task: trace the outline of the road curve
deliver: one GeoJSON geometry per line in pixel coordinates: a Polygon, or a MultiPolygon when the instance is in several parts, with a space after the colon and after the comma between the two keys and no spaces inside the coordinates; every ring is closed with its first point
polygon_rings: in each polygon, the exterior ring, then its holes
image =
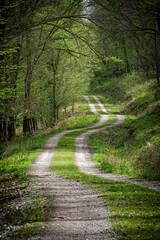
{"type": "MultiPolygon", "coordinates": [[[[111,180],[125,182],[133,183],[140,186],[145,187],[146,187],[159,193],[160,193],[160,182],[158,181],[154,182],[150,182],[143,180],[141,180],[130,178],[125,177],[120,175],[116,175],[111,173],[105,173],[100,170],[93,161],[92,157],[92,153],[89,142],[89,136],[100,131],[102,131],[107,128],[110,128],[115,127],[121,124],[125,121],[125,117],[121,115],[116,115],[118,118],[117,122],[107,127],[102,128],[94,130],[94,129],[90,131],[84,133],[80,135],[76,138],[76,163],[79,168],[82,172],[100,177],[111,180]]],[[[101,108],[104,113],[109,113],[107,109],[105,107],[100,101],[98,97],[94,96],[95,99],[101,108]]],[[[92,112],[94,113],[93,103],[92,103],[86,99],[88,103],[90,106],[92,112]]],[[[102,115],[100,116],[105,116],[103,115],[102,115]]]]}

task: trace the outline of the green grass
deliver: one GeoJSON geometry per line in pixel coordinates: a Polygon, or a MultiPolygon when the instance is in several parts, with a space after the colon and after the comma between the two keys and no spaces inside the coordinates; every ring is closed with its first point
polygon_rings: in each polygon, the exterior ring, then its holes
{"type": "Polygon", "coordinates": [[[159,194],[145,188],[137,186],[133,184],[111,181],[103,179],[93,176],[81,173],[77,166],[75,164],[75,138],[81,133],[86,131],[81,129],[81,131],[75,132],[68,134],[61,138],[58,144],[58,148],[53,161],[52,170],[56,173],[66,178],[82,183],[88,184],[92,188],[98,191],[101,196],[102,196],[108,207],[107,207],[110,211],[110,218],[112,222],[119,239],[133,240],[138,239],[138,240],[149,239],[157,240],[160,239],[160,198],[159,194]]]}
{"type": "Polygon", "coordinates": [[[11,230],[7,233],[7,237],[10,237],[14,239],[28,239],[28,238],[38,234],[43,231],[43,227],[45,219],[47,216],[47,210],[49,205],[49,201],[48,199],[44,197],[40,197],[36,194],[32,194],[32,198],[30,199],[28,195],[26,198],[26,202],[23,206],[23,201],[21,206],[15,208],[11,205],[8,203],[5,205],[6,211],[3,222],[5,223],[5,227],[9,222],[9,224],[14,226],[18,226],[16,230],[11,230]],[[27,200],[28,197],[28,202],[27,200]]]}
{"type": "Polygon", "coordinates": [[[35,159],[41,152],[43,148],[46,141],[50,135],[48,134],[44,134],[42,135],[33,137],[29,137],[25,139],[17,140],[11,143],[3,154],[3,157],[0,161],[0,170],[1,174],[0,177],[1,185],[0,183],[1,190],[0,195],[1,205],[0,209],[3,216],[1,219],[1,224],[0,233],[5,232],[8,226],[18,226],[16,230],[11,227],[9,232],[7,229],[7,236],[16,239],[28,239],[28,237],[36,234],[42,230],[42,223],[45,219],[47,214],[47,207],[49,203],[48,199],[44,197],[40,197],[33,191],[32,196],[30,193],[31,189],[30,184],[30,180],[27,174],[29,168],[35,159]],[[19,197],[23,197],[24,201],[19,197]],[[17,206],[18,202],[21,205],[17,206]],[[15,200],[15,204],[13,204],[15,200]],[[26,202],[26,204],[23,203],[26,202]]]}
{"type": "Polygon", "coordinates": [[[104,114],[102,115],[106,114],[104,113],[99,105],[92,95],[90,95],[88,96],[90,100],[94,105],[96,109],[99,114],[104,114]]]}
{"type": "Polygon", "coordinates": [[[108,129],[102,133],[98,133],[90,137],[90,142],[92,147],[96,148],[97,150],[94,154],[94,159],[97,164],[103,171],[108,172],[134,177],[151,180],[160,180],[160,138],[159,131],[160,127],[158,118],[158,115],[152,114],[148,114],[143,117],[139,118],[135,118],[131,116],[128,116],[126,122],[118,128],[108,129]]]}
{"type": "MultiPolygon", "coordinates": [[[[159,195],[147,189],[130,184],[109,181],[81,173],[75,165],[74,160],[75,149],[74,140],[77,135],[91,129],[76,131],[63,137],[59,142],[57,153],[54,160],[54,164],[53,168],[55,172],[67,178],[87,184],[95,189],[97,189],[104,198],[111,212],[111,219],[119,236],[119,239],[160,239],[160,229],[159,216],[160,212],[159,205],[159,195]]],[[[26,239],[39,233],[45,220],[47,209],[43,206],[49,204],[49,199],[34,196],[31,203],[17,209],[10,204],[12,199],[16,199],[23,194],[23,186],[30,184],[27,172],[29,167],[42,150],[45,143],[50,134],[44,134],[44,135],[32,137],[15,141],[1,149],[2,157],[0,164],[1,176],[0,176],[2,192],[2,200],[1,209],[4,217],[2,224],[1,231],[14,223],[14,219],[18,219],[16,223],[21,226],[16,232],[10,231],[9,236],[15,239],[26,239]],[[14,185],[15,191],[10,190],[14,185]]],[[[102,133],[95,136],[95,143],[100,140],[100,145],[107,149],[108,153],[119,161],[121,167],[117,170],[124,174],[124,169],[131,169],[132,174],[135,170],[131,164],[132,157],[139,169],[144,168],[145,165],[147,168],[141,177],[146,177],[148,173],[148,169],[151,169],[144,159],[152,159],[151,164],[155,163],[159,152],[158,117],[159,107],[153,102],[149,108],[145,109],[144,116],[139,116],[138,120],[131,116],[129,117],[125,124],[118,128],[110,129],[102,133]],[[139,167],[138,163],[142,164],[139,167]]],[[[84,99],[82,99],[83,105],[70,116],[65,114],[61,122],[52,130],[52,134],[62,131],[65,129],[71,129],[87,127],[96,123],[100,118],[100,116],[92,116],[89,108],[84,99]]],[[[121,107],[110,105],[105,105],[109,111],[117,113],[121,112],[121,107]]],[[[116,116],[110,116],[111,118],[106,125],[110,124],[116,120],[116,116]]],[[[154,167],[153,172],[149,172],[150,176],[154,176],[155,170],[160,168],[154,167]]],[[[114,171],[114,163],[110,168],[106,171],[114,171]]],[[[136,176],[140,176],[141,172],[136,171],[136,176]]],[[[102,154],[106,154],[106,152],[101,151],[102,154]]]]}
{"type": "Polygon", "coordinates": [[[91,115],[89,116],[88,116],[84,118],[80,118],[76,120],[72,123],[67,126],[67,129],[71,129],[82,128],[94,125],[96,123],[100,120],[100,116],[98,115],[91,115]]]}
{"type": "Polygon", "coordinates": [[[43,134],[43,135],[32,137],[27,138],[22,140],[18,140],[11,143],[10,142],[10,146],[7,146],[7,150],[3,152],[3,157],[0,161],[0,170],[1,174],[0,179],[2,181],[6,181],[10,179],[21,182],[29,179],[27,175],[28,169],[34,160],[40,153],[41,152],[46,141],[50,135],[48,134],[43,134]],[[8,149],[10,148],[11,150],[8,149]]]}
{"type": "Polygon", "coordinates": [[[108,111],[112,113],[113,114],[120,114],[123,108],[124,103],[123,105],[122,101],[120,105],[120,103],[116,104],[118,103],[114,104],[116,103],[112,104],[110,103],[109,105],[108,101],[109,100],[105,98],[107,97],[100,95],[96,95],[104,105],[108,111]]]}
{"type": "Polygon", "coordinates": [[[97,95],[104,104],[107,109],[113,113],[121,113],[133,115],[138,115],[140,114],[147,109],[149,105],[153,103],[159,99],[159,90],[157,87],[156,79],[147,79],[145,78],[143,73],[133,71],[133,72],[126,74],[125,74],[118,78],[108,79],[104,81],[102,86],[98,85],[95,86],[95,90],[94,88],[91,93],[97,95]]]}
{"type": "Polygon", "coordinates": [[[90,111],[90,108],[86,101],[84,97],[81,97],[80,102],[82,104],[77,104],[77,108],[76,106],[75,111],[74,113],[69,112],[71,113],[68,115],[64,114],[61,118],[61,120],[54,129],[54,131],[60,131],[72,129],[87,127],[93,125],[99,121],[100,120],[100,116],[96,115],[92,115],[94,114],[90,111]]]}
{"type": "Polygon", "coordinates": [[[122,126],[114,129],[109,129],[90,138],[91,143],[94,148],[97,148],[97,153],[95,153],[94,158],[97,163],[104,171],[151,180],[160,180],[160,120],[159,116],[160,112],[160,105],[159,90],[157,86],[156,79],[146,79],[143,73],[133,71],[118,78],[111,79],[107,79],[103,82],[103,86],[96,85],[96,88],[94,94],[100,94],[98,96],[106,108],[111,112],[115,114],[125,114],[127,119],[122,126]]]}
{"type": "MultiPolygon", "coordinates": [[[[58,162],[58,166],[56,166],[56,159],[66,159],[66,161],[73,158],[75,153],[75,138],[80,135],[80,134],[89,131],[87,130],[92,130],[89,128],[84,129],[86,130],[80,130],[67,134],[59,140],[57,151],[54,157],[54,172],[57,168],[58,167],[60,171],[64,174],[65,174],[66,170],[68,175],[68,172],[66,164],[64,166],[63,164],[63,160],[62,162],[58,162]]],[[[93,129],[98,129],[105,126],[108,126],[116,121],[117,119],[114,115],[110,115],[109,119],[105,125],[98,127],[97,127],[93,129]]],[[[73,171],[74,173],[74,169],[76,166],[72,165],[73,168],[71,172],[70,171],[71,176],[73,174],[72,171],[73,171]]],[[[69,168],[71,167],[69,164],[69,168]]]]}

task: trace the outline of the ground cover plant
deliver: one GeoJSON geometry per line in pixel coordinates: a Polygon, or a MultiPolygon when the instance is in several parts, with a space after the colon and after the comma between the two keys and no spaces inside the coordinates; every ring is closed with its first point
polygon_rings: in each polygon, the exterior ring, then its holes
{"type": "Polygon", "coordinates": [[[38,155],[40,154],[47,139],[51,135],[47,134],[42,135],[33,137],[30,137],[12,142],[3,154],[3,157],[0,161],[0,173],[1,171],[0,179],[1,185],[0,198],[1,208],[0,206],[1,214],[1,219],[0,217],[1,225],[0,232],[2,239],[4,239],[9,236],[10,237],[14,237],[14,239],[27,239],[31,234],[31,236],[35,234],[42,229],[42,223],[45,219],[46,215],[46,209],[49,201],[44,197],[40,197],[37,193],[37,189],[32,190],[32,185],[28,176],[27,173],[30,166],[38,155]]]}
{"type": "Polygon", "coordinates": [[[58,144],[58,148],[56,153],[54,157],[53,164],[52,168],[55,173],[64,177],[78,182],[87,184],[94,189],[97,190],[106,203],[110,211],[110,218],[112,222],[119,239],[133,240],[134,239],[159,239],[160,237],[160,195],[146,188],[137,186],[133,184],[113,181],[103,179],[93,176],[81,173],[77,166],[75,164],[75,138],[81,133],[88,130],[81,130],[66,135],[61,138],[58,144]]]}
{"type": "MultiPolygon", "coordinates": [[[[160,179],[160,86],[160,21],[159,17],[160,7],[160,0],[127,0],[108,1],[100,0],[64,0],[58,1],[52,0],[48,1],[34,0],[26,1],[18,0],[6,1],[1,1],[0,20],[1,29],[0,34],[1,47],[0,52],[0,167],[1,190],[0,195],[2,232],[9,234],[15,230],[19,231],[14,238],[23,239],[27,233],[36,232],[45,217],[45,209],[42,202],[48,203],[48,199],[40,198],[36,195],[32,196],[31,212],[25,204],[22,209],[16,207],[20,205],[19,200],[27,199],[28,193],[32,189],[30,180],[27,175],[27,171],[34,160],[41,152],[46,140],[50,135],[69,129],[81,129],[99,122],[100,116],[93,116],[85,100],[80,99],[80,95],[93,94],[99,94],[108,111],[114,114],[124,114],[127,118],[126,122],[122,127],[105,131],[92,137],[91,142],[97,149],[96,162],[106,171],[154,180],[160,179]],[[16,226],[14,224],[13,217],[17,218],[16,226]],[[84,102],[81,107],[78,101],[84,102]]],[[[91,95],[90,97],[100,115],[104,113],[91,95]]]]}

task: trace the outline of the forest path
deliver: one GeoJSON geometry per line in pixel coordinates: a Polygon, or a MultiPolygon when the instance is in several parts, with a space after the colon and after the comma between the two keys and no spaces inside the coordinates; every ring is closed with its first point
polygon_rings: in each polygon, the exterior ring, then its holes
{"type": "MultiPolygon", "coordinates": [[[[60,138],[66,134],[79,130],[78,128],[53,135],[46,143],[44,150],[32,165],[28,174],[38,183],[40,195],[49,197],[50,201],[49,215],[45,227],[43,234],[41,236],[29,238],[31,239],[66,240],[95,240],[104,240],[109,239],[115,240],[117,235],[112,231],[112,227],[109,216],[106,210],[106,206],[102,199],[98,197],[98,193],[92,190],[85,185],[65,179],[52,172],[51,165],[60,138]]],[[[119,181],[136,183],[136,184],[154,189],[154,186],[150,187],[154,183],[149,183],[135,180],[112,174],[107,174],[100,171],[93,162],[91,157],[90,148],[88,141],[88,137],[92,134],[98,131],[102,131],[105,127],[98,129],[94,129],[80,135],[76,140],[76,162],[82,172],[113,180],[119,181]]],[[[89,128],[94,128],[105,124],[108,119],[108,115],[101,115],[101,118],[99,122],[89,128]]],[[[117,122],[107,127],[113,127],[114,127],[124,122],[125,118],[121,115],[117,115],[118,119],[117,122]]],[[[86,95],[85,98],[90,106],[91,110],[94,114],[98,114],[93,104],[92,104],[86,95]]],[[[100,102],[98,98],[96,97],[97,102],[105,113],[109,113],[100,102]]],[[[160,188],[156,186],[156,192],[160,188]]]]}
{"type": "MultiPolygon", "coordinates": [[[[115,240],[116,236],[112,229],[110,221],[109,216],[106,210],[106,206],[102,199],[98,198],[98,193],[92,190],[85,185],[65,179],[59,176],[52,172],[51,168],[51,164],[58,144],[59,139],[66,134],[79,130],[80,129],[71,130],[56,134],[47,140],[44,150],[32,165],[30,169],[29,174],[35,181],[39,187],[39,191],[41,195],[49,197],[50,201],[50,206],[48,219],[45,226],[44,232],[41,236],[29,238],[32,239],[40,239],[49,240],[53,239],[58,240],[88,240],[107,240],[115,240]]],[[[103,115],[98,123],[90,127],[91,128],[97,127],[105,124],[108,119],[108,115],[103,115]]]]}

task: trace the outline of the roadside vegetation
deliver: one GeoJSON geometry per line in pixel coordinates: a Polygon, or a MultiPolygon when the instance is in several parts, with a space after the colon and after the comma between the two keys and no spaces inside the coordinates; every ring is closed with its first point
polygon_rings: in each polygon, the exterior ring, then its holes
{"type": "Polygon", "coordinates": [[[28,239],[29,235],[34,236],[37,232],[41,230],[42,223],[45,219],[46,215],[46,211],[49,201],[49,200],[37,194],[38,189],[32,183],[27,175],[29,167],[38,156],[41,152],[46,141],[50,134],[44,134],[42,135],[29,137],[24,139],[18,139],[7,146],[3,146],[5,151],[2,154],[2,158],[0,161],[0,170],[1,174],[0,179],[1,184],[0,185],[0,201],[1,205],[0,209],[1,213],[0,222],[1,220],[1,226],[0,231],[1,239],[5,239],[8,237],[14,237],[14,239],[28,239]]]}
{"type": "MultiPolygon", "coordinates": [[[[126,121],[122,126],[104,131],[91,136],[90,141],[92,146],[98,149],[94,155],[94,159],[97,164],[103,171],[108,172],[152,180],[160,180],[160,105],[159,90],[156,86],[156,80],[154,79],[147,80],[142,73],[133,72],[129,74],[126,74],[119,78],[114,78],[110,80],[106,80],[102,86],[95,85],[95,91],[92,87],[92,91],[96,94],[101,94],[99,97],[109,111],[116,114],[124,114],[126,117],[126,121]]],[[[90,100],[94,102],[93,98],[90,100]]]]}

